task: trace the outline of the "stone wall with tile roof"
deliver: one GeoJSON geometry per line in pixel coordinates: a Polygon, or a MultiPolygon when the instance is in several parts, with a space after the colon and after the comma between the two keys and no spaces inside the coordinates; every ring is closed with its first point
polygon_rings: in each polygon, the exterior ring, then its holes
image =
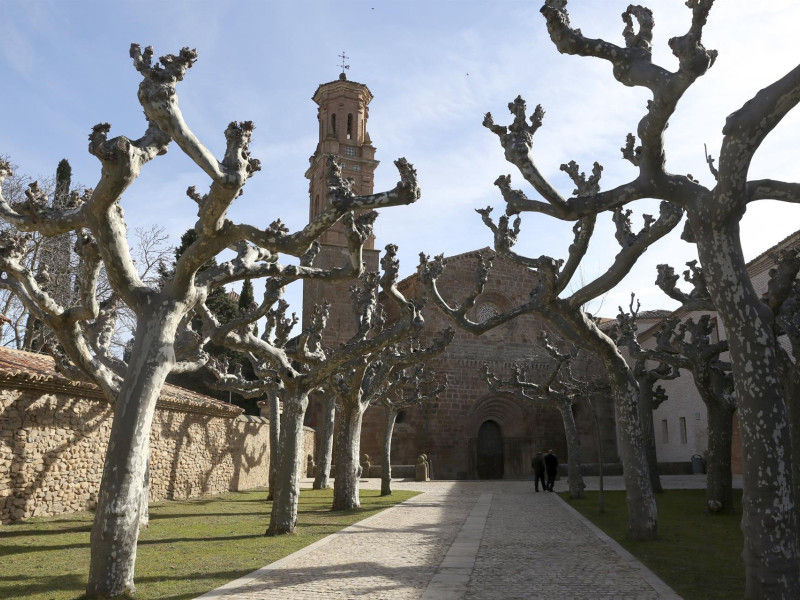
{"type": "MultiPolygon", "coordinates": [[[[113,412],[101,391],[92,384],[71,381],[58,374],[50,357],[0,347],[0,524],[36,516],[43,516],[92,509],[96,502],[113,412]]],[[[267,485],[270,450],[267,418],[240,415],[243,409],[176,386],[166,385],[158,402],[151,432],[150,500],[181,499],[267,485]]],[[[313,430],[306,429],[306,454],[313,454],[313,430]]]]}

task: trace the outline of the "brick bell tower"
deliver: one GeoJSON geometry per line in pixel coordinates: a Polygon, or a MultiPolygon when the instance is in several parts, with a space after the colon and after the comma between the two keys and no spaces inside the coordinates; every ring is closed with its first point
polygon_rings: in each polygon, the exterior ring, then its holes
{"type": "MultiPolygon", "coordinates": [[[[343,71],[337,80],[319,85],[312,98],[318,106],[319,141],[305,175],[309,180],[310,208],[309,215],[311,220],[320,213],[328,202],[326,169],[327,155],[334,155],[342,165],[343,176],[353,182],[352,191],[357,195],[373,194],[374,172],[380,161],[375,160],[375,149],[366,128],[368,117],[368,106],[373,96],[366,85],[348,80],[343,71]]],[[[303,327],[307,325],[315,305],[327,300],[331,304],[328,325],[323,333],[325,345],[337,345],[350,339],[356,330],[349,289],[353,282],[329,284],[308,280],[303,282],[303,327]]],[[[313,265],[323,268],[346,265],[349,259],[344,227],[339,221],[319,238],[322,248],[313,265]]],[[[379,251],[374,249],[374,238],[369,238],[364,247],[364,259],[367,271],[378,271],[379,251]]]]}

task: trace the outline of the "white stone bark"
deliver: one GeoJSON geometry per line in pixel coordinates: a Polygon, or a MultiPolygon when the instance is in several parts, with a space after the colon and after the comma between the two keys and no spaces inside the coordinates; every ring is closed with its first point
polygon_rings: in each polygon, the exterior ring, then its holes
{"type": "Polygon", "coordinates": [[[143,497],[146,492],[144,485],[149,453],[150,430],[156,404],[165,380],[174,362],[173,342],[181,311],[174,305],[165,303],[155,307],[139,325],[129,369],[137,377],[126,377],[116,402],[91,537],[91,554],[87,594],[91,597],[109,598],[134,591],[134,571],[143,497]]]}
{"type": "MultiPolygon", "coordinates": [[[[618,450],[623,467],[628,513],[628,535],[633,540],[648,540],[657,538],[657,508],[654,494],[650,479],[650,472],[646,456],[639,412],[639,397],[638,388],[627,367],[623,368],[616,361],[605,359],[604,363],[609,372],[609,379],[614,394],[619,440],[618,450]]],[[[625,362],[620,355],[620,361],[625,362]]]]}
{"type": "Polygon", "coordinates": [[[330,474],[332,463],[334,432],[336,409],[336,402],[334,396],[330,396],[325,399],[324,420],[322,436],[322,442],[318,450],[317,473],[313,485],[313,489],[328,489],[330,486],[330,474]]]}
{"type": "Polygon", "coordinates": [[[303,422],[308,403],[308,392],[294,392],[287,390],[283,398],[283,411],[280,434],[278,468],[276,476],[277,485],[275,490],[269,527],[266,532],[268,536],[292,533],[296,530],[303,455],[303,422]]]}
{"type": "MultiPolygon", "coordinates": [[[[201,368],[208,359],[202,350],[205,341],[187,325],[193,311],[203,312],[205,297],[217,287],[256,277],[280,278],[280,287],[298,279],[313,278],[334,282],[353,278],[363,271],[362,250],[377,214],[370,209],[414,203],[421,196],[413,166],[399,158],[400,183],[391,191],[365,196],[354,196],[335,161],[331,160],[329,205],[302,230],[291,234],[278,218],[264,229],[231,221],[226,214],[232,202],[241,195],[244,184],[261,166],[249,155],[252,122],[231,122],[225,131],[225,156],[218,160],[191,130],[180,110],[176,88],[198,56],[186,47],[176,55],[167,55],[154,64],[152,49],[133,44],[129,53],[142,78],[137,95],[147,117],[147,129],[139,140],[120,136],[109,139],[110,124],[100,123],[91,130],[89,150],[103,165],[97,186],[65,208],[49,206],[33,193],[25,201],[9,203],[0,193],[0,216],[17,229],[0,231],[0,287],[13,292],[37,318],[58,336],[57,366],[67,376],[96,383],[116,408],[91,540],[92,546],[88,596],[103,598],[132,592],[136,544],[142,507],[150,430],[155,404],[169,370],[185,371],[201,368]],[[141,279],[127,242],[121,198],[146,163],[164,153],[172,140],[211,181],[206,195],[191,187],[187,194],[197,204],[196,239],[177,260],[173,276],[155,286],[141,279]],[[30,231],[49,237],[76,232],[76,251],[81,258],[73,306],[60,306],[22,263],[30,231]],[[104,340],[109,332],[96,285],[103,265],[115,299],[125,303],[138,320],[130,365],[109,354],[104,340]],[[345,224],[350,252],[348,264],[318,270],[311,265],[318,251],[317,238],[340,219],[345,224]],[[236,257],[217,266],[199,271],[203,265],[229,247],[235,249],[236,257]],[[280,264],[280,254],[299,258],[299,264],[280,264]]],[[[278,485],[276,529],[290,530],[296,520],[296,464],[306,392],[318,386],[334,367],[304,389],[295,385],[284,447],[288,449],[280,458],[286,486],[278,485]]],[[[273,352],[272,372],[291,381],[297,374],[285,353],[273,352]]],[[[10,164],[0,159],[0,183],[12,174],[10,164]]],[[[342,363],[358,354],[360,347],[340,356],[342,363]]],[[[367,353],[390,335],[365,344],[367,353]]],[[[234,330],[248,323],[234,323],[234,330]]]]}
{"type": "Polygon", "coordinates": [[[647,374],[643,374],[637,377],[637,381],[639,386],[639,408],[641,420],[642,432],[648,466],[650,474],[651,485],[655,493],[662,493],[663,489],[658,471],[655,437],[653,418],[653,387],[654,381],[649,378],[647,374]]]}
{"type": "Polygon", "coordinates": [[[696,221],[690,212],[690,218],[709,289],[727,333],[734,376],[743,454],[743,472],[742,527],[745,543],[743,558],[747,572],[746,598],[800,598],[800,579],[797,528],[791,475],[790,436],[776,356],[771,313],[750,284],[738,239],[738,226],[696,221]]]}
{"type": "Polygon", "coordinates": [[[391,495],[391,480],[392,476],[391,467],[391,449],[393,432],[399,410],[387,406],[387,410],[382,447],[381,472],[381,496],[391,495]]]}
{"type": "Polygon", "coordinates": [[[268,397],[270,421],[269,426],[269,437],[270,443],[268,485],[269,485],[268,500],[274,500],[274,492],[277,479],[280,451],[280,442],[281,419],[280,400],[275,386],[270,386],[268,390],[268,397]]]}
{"type": "Polygon", "coordinates": [[[360,441],[363,412],[362,404],[356,402],[342,403],[337,429],[336,459],[334,485],[334,495],[332,510],[348,510],[360,507],[359,489],[360,459],[360,441]]]}
{"type": "Polygon", "coordinates": [[[557,402],[557,406],[561,415],[564,426],[568,453],[568,474],[569,494],[570,498],[576,499],[583,498],[583,491],[585,487],[580,470],[580,447],[577,428],[572,410],[572,401],[565,402],[557,402]]]}

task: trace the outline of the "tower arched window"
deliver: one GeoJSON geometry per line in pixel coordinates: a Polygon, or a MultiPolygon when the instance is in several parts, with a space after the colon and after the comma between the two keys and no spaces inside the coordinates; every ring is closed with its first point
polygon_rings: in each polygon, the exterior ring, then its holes
{"type": "Polygon", "coordinates": [[[335,138],[336,136],[336,114],[332,114],[331,117],[331,124],[332,134],[335,138]]]}
{"type": "Polygon", "coordinates": [[[347,117],[347,134],[346,139],[352,139],[353,131],[353,116],[351,112],[347,117]]]}

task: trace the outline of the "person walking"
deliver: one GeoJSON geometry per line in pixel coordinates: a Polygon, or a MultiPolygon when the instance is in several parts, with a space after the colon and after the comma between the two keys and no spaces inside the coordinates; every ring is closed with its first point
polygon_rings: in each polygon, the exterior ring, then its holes
{"type": "Polygon", "coordinates": [[[544,463],[547,476],[547,480],[545,488],[547,491],[552,492],[558,469],[558,459],[551,449],[543,458],[544,463]]]}
{"type": "Polygon", "coordinates": [[[545,464],[542,451],[538,451],[532,459],[532,466],[534,473],[535,491],[539,492],[539,484],[541,481],[542,489],[546,491],[547,487],[545,481],[545,464]]]}

